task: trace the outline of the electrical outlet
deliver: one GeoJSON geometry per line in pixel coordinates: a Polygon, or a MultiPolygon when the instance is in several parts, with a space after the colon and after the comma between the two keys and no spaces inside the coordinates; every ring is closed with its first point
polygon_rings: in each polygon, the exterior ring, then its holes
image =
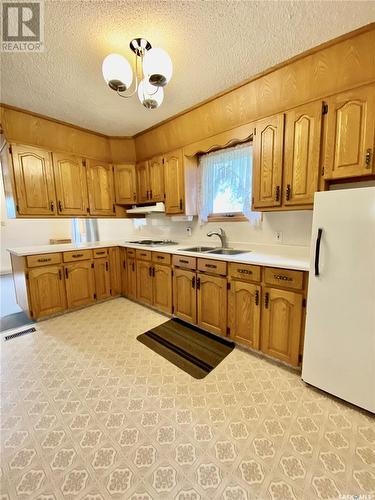
{"type": "Polygon", "coordinates": [[[186,227],[186,232],[188,236],[192,236],[192,229],[189,225],[189,227],[186,227]]]}
{"type": "Polygon", "coordinates": [[[283,240],[283,233],[281,231],[278,231],[274,232],[274,240],[279,243],[281,243],[283,240]]]}

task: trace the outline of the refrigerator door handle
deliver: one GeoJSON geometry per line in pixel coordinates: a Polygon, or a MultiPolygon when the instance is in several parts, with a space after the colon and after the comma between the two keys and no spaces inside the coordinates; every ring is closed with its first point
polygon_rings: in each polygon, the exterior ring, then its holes
{"type": "Polygon", "coordinates": [[[320,228],[319,227],[316,241],[315,254],[315,276],[319,276],[320,272],[319,271],[319,266],[320,250],[321,238],[323,230],[324,229],[320,228]]]}

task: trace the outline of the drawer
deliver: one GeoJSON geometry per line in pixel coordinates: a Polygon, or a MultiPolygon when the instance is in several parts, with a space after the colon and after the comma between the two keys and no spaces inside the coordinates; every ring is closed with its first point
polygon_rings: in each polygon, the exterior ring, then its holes
{"type": "Polygon", "coordinates": [[[185,256],[173,255],[172,262],[174,266],[178,266],[178,267],[190,269],[195,270],[196,268],[196,261],[197,261],[196,257],[185,256]]]}
{"type": "Polygon", "coordinates": [[[93,254],[94,258],[99,258],[108,256],[108,249],[106,248],[101,248],[99,249],[95,249],[93,250],[93,254]]]}
{"type": "Polygon", "coordinates": [[[56,264],[60,264],[62,259],[61,254],[62,253],[51,253],[49,254],[45,254],[28,256],[26,257],[27,261],[27,266],[30,267],[36,267],[56,264]]]}
{"type": "Polygon", "coordinates": [[[254,281],[259,282],[261,279],[261,267],[256,265],[245,264],[235,263],[229,263],[229,273],[228,273],[231,278],[239,279],[247,281],[254,281]]]}
{"type": "Polygon", "coordinates": [[[158,252],[152,252],[152,261],[156,263],[162,264],[166,264],[170,265],[171,263],[171,254],[164,253],[158,252]]]}
{"type": "Polygon", "coordinates": [[[134,258],[135,258],[136,254],[136,253],[135,249],[131,248],[127,248],[126,251],[126,253],[127,257],[134,258]]]}
{"type": "Polygon", "coordinates": [[[92,251],[90,250],[76,250],[74,251],[64,252],[63,254],[63,258],[64,262],[71,262],[83,260],[88,260],[92,259],[92,251]]]}
{"type": "Polygon", "coordinates": [[[215,274],[223,275],[226,276],[227,274],[227,263],[222,261],[208,259],[202,258],[198,258],[198,270],[215,274]]]}
{"type": "Polygon", "coordinates": [[[288,288],[300,290],[303,288],[303,272],[299,271],[283,269],[266,267],[265,269],[264,280],[266,284],[272,285],[276,285],[284,288],[288,288]]]}
{"type": "Polygon", "coordinates": [[[147,250],[136,250],[136,256],[137,260],[140,260],[151,261],[151,251],[147,250]]]}

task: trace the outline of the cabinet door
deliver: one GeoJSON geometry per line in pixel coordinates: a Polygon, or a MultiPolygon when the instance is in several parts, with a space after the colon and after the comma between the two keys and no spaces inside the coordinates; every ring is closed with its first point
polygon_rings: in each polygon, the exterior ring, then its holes
{"type": "Polygon", "coordinates": [[[56,189],[57,199],[57,206],[58,214],[63,215],[87,215],[88,209],[88,199],[87,184],[86,169],[81,158],[65,154],[53,153],[53,163],[56,189]]]}
{"type": "Polygon", "coordinates": [[[111,295],[110,284],[109,261],[107,258],[98,258],[94,260],[95,287],[96,299],[101,300],[107,298],[111,295]]]}
{"type": "Polygon", "coordinates": [[[150,201],[150,191],[149,170],[149,166],[148,161],[144,161],[137,164],[136,169],[137,176],[138,194],[138,202],[143,203],[141,202],[146,202],[150,201]]]}
{"type": "Polygon", "coordinates": [[[284,205],[304,205],[313,203],[314,193],[318,190],[321,134],[322,108],[322,103],[319,101],[295,108],[286,114],[285,133],[284,174],[284,180],[283,199],[284,205]]]}
{"type": "Polygon", "coordinates": [[[136,176],[135,165],[131,164],[125,164],[121,165],[114,165],[114,177],[115,193],[116,203],[121,204],[132,204],[137,202],[136,176]]]}
{"type": "Polygon", "coordinates": [[[373,156],[375,121],[375,85],[357,89],[334,96],[327,100],[328,105],[325,166],[324,178],[331,179],[369,175],[374,172],[374,163],[373,156]]]}
{"type": "Polygon", "coordinates": [[[44,267],[31,269],[28,273],[29,281],[28,279],[31,308],[34,318],[38,318],[64,311],[66,308],[66,300],[64,280],[63,267],[61,266],[48,266],[44,267]]]}
{"type": "Polygon", "coordinates": [[[120,248],[116,247],[112,247],[114,248],[109,248],[109,256],[110,278],[110,283],[111,295],[114,296],[120,295],[122,290],[122,269],[121,255],[120,248]]]}
{"type": "Polygon", "coordinates": [[[169,266],[154,264],[153,267],[153,305],[160,310],[169,314],[173,313],[172,312],[172,271],[169,266]]]}
{"type": "Polygon", "coordinates": [[[174,315],[190,323],[196,323],[196,272],[175,268],[173,274],[173,309],[174,315]]]}
{"type": "Polygon", "coordinates": [[[226,336],[227,324],[227,279],[223,277],[219,277],[207,275],[201,273],[197,273],[197,299],[198,319],[197,324],[204,329],[219,335],[226,336]]]}
{"type": "Polygon", "coordinates": [[[34,215],[38,216],[45,215],[47,216],[56,215],[56,201],[51,154],[44,150],[27,146],[12,144],[11,149],[14,170],[14,174],[17,196],[18,213],[21,215],[34,215]]]}
{"type": "Polygon", "coordinates": [[[137,300],[146,304],[152,305],[153,300],[153,296],[152,267],[150,262],[144,261],[137,261],[136,265],[137,269],[137,300]]]}
{"type": "Polygon", "coordinates": [[[281,205],[281,192],[283,154],[284,114],[278,114],[255,123],[253,170],[253,208],[276,207],[281,205]]]}
{"type": "Polygon", "coordinates": [[[150,192],[150,198],[155,202],[159,202],[164,201],[164,172],[163,157],[159,156],[151,159],[149,163],[150,192]]]}
{"type": "Polygon", "coordinates": [[[113,178],[113,173],[111,165],[93,160],[88,160],[87,165],[88,190],[89,196],[89,206],[91,215],[104,216],[114,216],[114,201],[113,178]]]}
{"type": "Polygon", "coordinates": [[[121,269],[121,293],[123,296],[127,296],[127,265],[126,252],[126,248],[120,248],[121,269]]]}
{"type": "Polygon", "coordinates": [[[135,259],[127,259],[126,274],[127,285],[126,286],[126,295],[128,298],[135,299],[137,298],[137,274],[136,263],[135,259]]]}
{"type": "Polygon", "coordinates": [[[229,304],[228,305],[228,322],[230,329],[230,336],[237,341],[245,344],[255,349],[259,349],[260,323],[260,311],[261,289],[259,285],[233,280],[231,283],[230,291],[228,295],[229,304]]]}
{"type": "Polygon", "coordinates": [[[178,150],[168,154],[164,157],[164,167],[165,189],[166,198],[165,199],[165,205],[166,213],[174,214],[175,213],[184,213],[185,198],[184,187],[184,180],[183,159],[182,150],[178,150]]]}
{"type": "Polygon", "coordinates": [[[298,360],[300,340],[302,324],[302,295],[294,292],[265,287],[263,297],[262,317],[261,346],[262,351],[267,354],[295,366],[298,366],[298,360]]]}
{"type": "Polygon", "coordinates": [[[93,263],[89,261],[81,261],[66,265],[65,268],[65,279],[66,289],[68,308],[74,308],[90,304],[94,302],[95,287],[93,263]]]}

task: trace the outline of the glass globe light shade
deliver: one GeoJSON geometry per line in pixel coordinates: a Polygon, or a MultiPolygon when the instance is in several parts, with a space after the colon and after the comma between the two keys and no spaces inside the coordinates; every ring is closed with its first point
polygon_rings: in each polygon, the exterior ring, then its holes
{"type": "Polygon", "coordinates": [[[160,48],[152,48],[145,53],[143,61],[143,73],[148,79],[151,84],[157,87],[162,87],[166,85],[170,80],[172,76],[173,71],[173,67],[172,62],[170,57],[166,51],[160,48]]]}
{"type": "Polygon", "coordinates": [[[139,83],[138,90],[138,96],[140,101],[146,108],[150,109],[154,109],[158,107],[162,104],[164,96],[164,92],[162,87],[156,87],[150,84],[147,78],[145,78],[139,83]]]}
{"type": "Polygon", "coordinates": [[[122,92],[126,90],[131,86],[133,79],[133,73],[132,68],[126,58],[118,54],[112,53],[107,56],[103,61],[102,66],[102,71],[104,79],[111,89],[122,92]]]}

